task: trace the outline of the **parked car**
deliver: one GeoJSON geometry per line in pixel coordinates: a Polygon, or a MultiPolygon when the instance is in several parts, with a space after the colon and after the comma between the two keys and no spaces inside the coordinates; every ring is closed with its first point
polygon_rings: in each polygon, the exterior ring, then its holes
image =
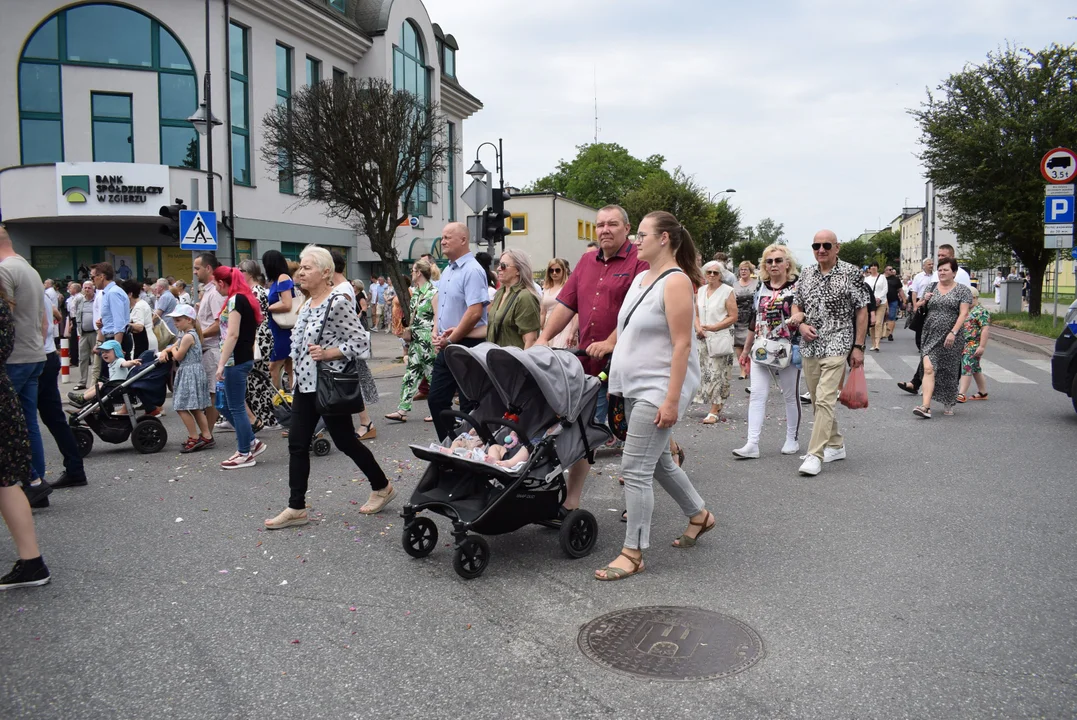
{"type": "Polygon", "coordinates": [[[1065,325],[1056,343],[1051,365],[1052,371],[1052,386],[1055,390],[1065,393],[1071,398],[1075,411],[1077,411],[1077,300],[1069,306],[1065,319],[1065,325]]]}

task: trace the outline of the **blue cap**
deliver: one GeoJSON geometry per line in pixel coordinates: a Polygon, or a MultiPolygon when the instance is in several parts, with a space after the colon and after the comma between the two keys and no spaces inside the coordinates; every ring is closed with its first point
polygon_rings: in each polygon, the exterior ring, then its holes
{"type": "Polygon", "coordinates": [[[112,350],[117,356],[122,356],[123,352],[122,348],[119,342],[113,339],[102,342],[97,348],[98,351],[112,350]]]}

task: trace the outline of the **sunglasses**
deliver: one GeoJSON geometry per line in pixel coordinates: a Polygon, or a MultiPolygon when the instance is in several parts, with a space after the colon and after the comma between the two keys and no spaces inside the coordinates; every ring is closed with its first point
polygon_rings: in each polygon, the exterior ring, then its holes
{"type": "Polygon", "coordinates": [[[504,270],[511,269],[512,267],[503,262],[501,262],[498,266],[500,270],[504,270]]]}
{"type": "Polygon", "coordinates": [[[716,276],[722,274],[718,271],[706,271],[705,275],[710,276],[716,276]]]}
{"type": "Polygon", "coordinates": [[[828,251],[833,248],[833,244],[828,242],[823,243],[812,243],[811,247],[813,251],[817,251],[821,249],[828,251]]]}
{"type": "Polygon", "coordinates": [[[563,269],[559,268],[548,268],[548,272],[553,273],[561,273],[563,269]]]}
{"type": "Polygon", "coordinates": [[[770,258],[764,260],[765,264],[770,265],[777,265],[783,263],[785,260],[785,258],[770,258]]]}

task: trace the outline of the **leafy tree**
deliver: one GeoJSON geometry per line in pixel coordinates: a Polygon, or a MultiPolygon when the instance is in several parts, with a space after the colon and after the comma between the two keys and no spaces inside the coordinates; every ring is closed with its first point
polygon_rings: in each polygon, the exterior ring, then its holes
{"type": "Polygon", "coordinates": [[[920,124],[923,161],[929,178],[939,189],[944,189],[948,207],[943,218],[963,243],[1006,256],[1012,250],[1028,269],[1030,276],[1029,315],[1040,315],[1044,272],[1056,251],[1044,249],[1042,211],[1045,185],[1039,174],[1039,159],[1055,146],[1075,147],[1077,136],[1077,48],[1052,45],[1041,51],[1011,48],[989,54],[983,65],[971,65],[949,77],[918,109],[908,111],[920,124]]]}
{"type": "Polygon", "coordinates": [[[901,235],[888,227],[873,236],[870,241],[873,245],[872,260],[878,262],[882,270],[888,264],[898,268],[900,263],[901,251],[901,235]]]}
{"type": "MultiPolygon", "coordinates": [[[[408,217],[407,207],[425,184],[444,173],[451,148],[444,129],[447,121],[436,103],[431,104],[406,91],[396,91],[390,83],[377,78],[348,79],[325,81],[301,88],[292,95],[290,111],[287,105],[276,105],[263,118],[264,141],[261,155],[268,166],[282,166],[294,175],[309,178],[309,189],[294,196],[298,205],[322,204],[324,215],[346,221],[368,237],[373,251],[379,255],[400,298],[407,298],[409,285],[402,273],[395,241],[397,227],[408,217]]],[[[409,311],[406,301],[402,306],[406,325],[409,311]]]]}
{"type": "Polygon", "coordinates": [[[758,267],[762,257],[763,252],[770,243],[764,241],[756,237],[750,232],[753,228],[745,228],[746,233],[739,242],[731,246],[729,250],[730,260],[732,261],[734,268],[744,261],[748,261],[758,267]]]}
{"type": "Polygon", "coordinates": [[[701,236],[694,236],[703,258],[707,260],[711,258],[715,252],[722,251],[728,252],[730,247],[742,237],[742,229],[740,225],[740,209],[732,207],[725,198],[711,205],[712,213],[712,219],[709,226],[701,236]]]}
{"type": "Polygon", "coordinates": [[[660,155],[653,155],[644,160],[634,157],[623,147],[614,143],[598,143],[578,146],[578,153],[575,159],[568,161],[562,159],[554,172],[537,180],[524,189],[529,192],[558,192],[573,200],[596,207],[612,203],[621,204],[628,192],[640,188],[648,177],[658,174],[668,175],[661,167],[666,159],[660,155]]]}
{"type": "Polygon", "coordinates": [[[859,267],[869,264],[876,257],[874,239],[855,239],[840,244],[839,251],[839,259],[859,267]]]}
{"type": "Polygon", "coordinates": [[[704,237],[714,221],[714,207],[709,201],[702,188],[698,185],[678,167],[671,176],[663,170],[646,177],[640,187],[627,193],[620,204],[625,208],[634,226],[637,227],[644,216],[651,212],[663,210],[672,213],[691,234],[694,240],[704,237]]]}
{"type": "Polygon", "coordinates": [[[761,220],[752,230],[752,237],[763,242],[763,248],[772,244],[786,244],[786,240],[784,236],[784,224],[776,222],[772,219],[768,217],[761,220]]]}

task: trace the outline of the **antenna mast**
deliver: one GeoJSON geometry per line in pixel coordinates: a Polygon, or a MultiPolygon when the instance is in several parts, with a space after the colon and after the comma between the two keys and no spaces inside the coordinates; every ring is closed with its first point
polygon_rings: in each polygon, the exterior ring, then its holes
{"type": "Polygon", "coordinates": [[[594,101],[595,113],[594,120],[595,124],[594,131],[594,143],[597,144],[599,131],[598,118],[597,91],[597,68],[596,64],[593,68],[594,96],[594,101]]]}

